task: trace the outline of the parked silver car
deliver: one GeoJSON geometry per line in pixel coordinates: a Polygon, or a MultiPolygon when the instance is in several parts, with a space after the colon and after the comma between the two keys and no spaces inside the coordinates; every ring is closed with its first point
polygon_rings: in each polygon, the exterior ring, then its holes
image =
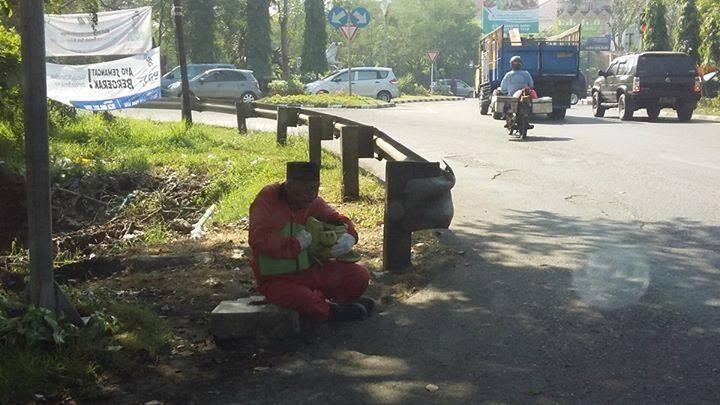
{"type": "MultiPolygon", "coordinates": [[[[210,98],[223,99],[233,99],[240,100],[244,102],[251,102],[261,97],[261,91],[257,81],[250,70],[228,69],[212,69],[195,77],[189,81],[189,87],[191,94],[200,99],[210,98]]],[[[181,82],[171,84],[167,92],[173,96],[180,96],[181,92],[181,82]]]]}
{"type": "MultiPolygon", "coordinates": [[[[456,79],[456,90],[454,93],[455,96],[464,97],[474,97],[474,89],[462,80],[456,79]]],[[[434,93],[440,92],[452,93],[452,79],[440,79],[432,84],[431,88],[434,93]]]]}
{"type": "MultiPolygon", "coordinates": [[[[399,91],[397,83],[397,79],[391,68],[377,67],[360,67],[356,68],[352,68],[352,88],[353,94],[381,99],[382,100],[388,102],[393,98],[399,97],[399,91]]],[[[347,93],[348,89],[348,69],[342,69],[320,80],[305,85],[304,89],[306,93],[314,94],[333,93],[347,93]]]]}
{"type": "MultiPolygon", "coordinates": [[[[188,79],[191,79],[211,69],[224,68],[235,69],[235,65],[229,64],[216,63],[214,64],[188,64],[187,69],[188,79]]],[[[164,94],[167,93],[168,88],[174,83],[179,82],[181,79],[180,66],[177,66],[161,77],[161,89],[164,94]]]]}

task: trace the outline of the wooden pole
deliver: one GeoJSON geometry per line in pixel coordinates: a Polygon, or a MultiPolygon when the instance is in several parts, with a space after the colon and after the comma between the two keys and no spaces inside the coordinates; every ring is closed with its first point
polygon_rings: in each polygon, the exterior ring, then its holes
{"type": "Polygon", "coordinates": [[[186,125],[192,125],[192,116],[190,95],[189,86],[184,38],[183,21],[182,17],[183,13],[183,9],[180,0],[173,0],[173,11],[176,30],[176,34],[178,57],[181,70],[182,96],[182,118],[186,125]]]}
{"type": "Polygon", "coordinates": [[[48,120],[45,54],[44,27],[44,0],[21,0],[20,5],[23,69],[24,115],[26,152],[27,201],[30,261],[30,301],[35,305],[57,311],[58,302],[53,269],[51,203],[49,157],[48,120]]]}
{"type": "Polygon", "coordinates": [[[308,121],[309,155],[309,161],[321,167],[322,159],[322,151],[321,144],[323,133],[323,118],[320,116],[310,116],[308,121]]]}

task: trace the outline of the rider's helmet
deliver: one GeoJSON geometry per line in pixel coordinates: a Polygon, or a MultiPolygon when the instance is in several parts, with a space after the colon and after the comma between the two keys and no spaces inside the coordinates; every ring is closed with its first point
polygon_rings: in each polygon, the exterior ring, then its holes
{"type": "Polygon", "coordinates": [[[510,61],[511,66],[519,65],[517,66],[520,67],[521,67],[523,63],[521,57],[516,55],[511,58],[510,61]]]}

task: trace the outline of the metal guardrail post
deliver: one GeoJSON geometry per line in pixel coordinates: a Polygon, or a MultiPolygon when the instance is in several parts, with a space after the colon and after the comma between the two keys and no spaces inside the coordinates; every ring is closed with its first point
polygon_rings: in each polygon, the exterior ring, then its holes
{"type": "Polygon", "coordinates": [[[374,153],[373,136],[374,128],[367,126],[343,126],[341,130],[341,144],[342,176],[343,180],[342,189],[343,200],[351,200],[359,198],[359,158],[374,158],[374,153]]]}
{"type": "Polygon", "coordinates": [[[281,145],[285,145],[287,138],[287,127],[296,127],[297,125],[299,109],[294,107],[283,107],[281,106],[277,108],[277,143],[281,145]]]}
{"type": "Polygon", "coordinates": [[[322,129],[323,118],[319,116],[309,116],[308,121],[309,154],[309,161],[321,167],[322,159],[321,155],[322,153],[321,143],[322,139],[322,129]]]}
{"type": "Polygon", "coordinates": [[[359,159],[357,135],[356,127],[343,127],[341,134],[341,150],[342,172],[342,196],[345,201],[359,198],[359,159]]]}
{"type": "Polygon", "coordinates": [[[449,226],[453,214],[450,193],[455,181],[452,171],[442,172],[437,162],[397,161],[388,161],[386,165],[386,199],[384,219],[383,252],[383,264],[386,271],[401,272],[407,270],[411,264],[411,254],[412,232],[421,229],[445,228],[449,226]]]}
{"type": "Polygon", "coordinates": [[[248,129],[246,119],[252,116],[252,104],[239,101],[235,102],[238,131],[241,134],[246,134],[248,129]]]}

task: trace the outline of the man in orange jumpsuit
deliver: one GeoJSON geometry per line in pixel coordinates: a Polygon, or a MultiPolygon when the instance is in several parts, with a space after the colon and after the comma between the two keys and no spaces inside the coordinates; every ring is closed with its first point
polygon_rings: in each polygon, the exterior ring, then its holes
{"type": "Polygon", "coordinates": [[[351,221],[336,211],[318,196],[319,182],[319,166],[306,162],[289,162],[287,166],[286,181],[281,184],[268,185],[258,195],[250,208],[250,224],[249,241],[253,254],[252,264],[258,289],[267,298],[268,302],[297,311],[310,322],[362,320],[374,306],[374,300],[362,296],[368,286],[369,274],[365,268],[357,264],[340,262],[333,259],[349,252],[357,241],[357,233],[351,221]],[[348,230],[330,250],[332,258],[318,263],[314,262],[307,250],[312,241],[312,235],[303,228],[309,216],[324,222],[343,222],[348,225],[348,230]]]}

